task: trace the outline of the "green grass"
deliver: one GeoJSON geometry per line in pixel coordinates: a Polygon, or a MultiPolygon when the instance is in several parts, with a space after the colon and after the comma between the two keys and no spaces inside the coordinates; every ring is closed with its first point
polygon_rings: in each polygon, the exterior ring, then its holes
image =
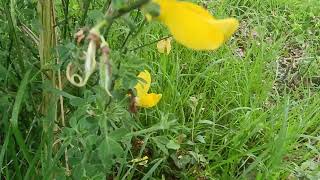
{"type": "MultiPolygon", "coordinates": [[[[320,96],[319,91],[320,53],[320,3],[316,0],[258,0],[224,0],[222,1],[196,1],[206,5],[213,14],[219,18],[232,16],[240,19],[241,25],[236,35],[218,50],[211,52],[198,52],[187,49],[175,42],[169,55],[159,54],[154,44],[139,49],[121,56],[118,50],[130,28],[122,25],[127,21],[120,21],[112,26],[107,38],[113,51],[111,56],[115,65],[121,60],[121,69],[113,72],[121,78],[117,82],[114,100],[108,105],[105,94],[95,85],[96,77],[93,77],[86,88],[76,88],[67,83],[63,92],[41,82],[38,56],[32,56],[31,48],[37,52],[35,43],[28,46],[14,37],[9,29],[13,28],[6,19],[0,19],[4,27],[0,27],[0,58],[5,60],[0,63],[0,148],[0,177],[6,179],[36,179],[40,178],[73,179],[85,178],[92,179],[116,178],[125,179],[185,179],[320,179],[320,163],[320,96]],[[156,107],[151,109],[140,109],[137,115],[132,115],[127,111],[128,105],[124,89],[133,85],[129,78],[145,67],[151,72],[153,80],[151,92],[162,93],[162,99],[156,107]],[[66,127],[62,125],[60,116],[55,120],[56,113],[53,107],[46,115],[42,115],[39,110],[42,96],[41,90],[65,97],[66,127]],[[150,159],[145,166],[134,164],[130,160],[146,156],[150,159]],[[31,70],[22,74],[18,64],[23,57],[25,68],[31,70]],[[14,39],[20,43],[19,48],[9,42],[14,39]],[[67,165],[71,172],[66,172],[67,165]]],[[[82,16],[76,1],[71,1],[70,19],[68,33],[69,38],[59,40],[58,49],[63,63],[60,67],[64,74],[66,64],[74,59],[75,46],[70,43],[82,16]]],[[[169,35],[168,31],[159,23],[154,22],[145,24],[139,34],[128,40],[127,48],[131,49],[169,35]]],[[[39,32],[34,14],[19,7],[16,11],[18,19],[29,26],[35,33],[39,32]]],[[[103,2],[97,1],[92,4],[86,23],[89,25],[103,6],[103,2]]],[[[57,2],[57,21],[64,19],[62,5],[57,2]]],[[[36,7],[31,3],[22,3],[17,6],[36,7]]],[[[17,36],[22,38],[26,36],[16,29],[17,36]]],[[[0,14],[5,14],[6,9],[1,8],[0,14]]],[[[59,28],[63,29],[65,24],[61,23],[59,28]]],[[[140,23],[143,17],[135,19],[140,23]]]]}

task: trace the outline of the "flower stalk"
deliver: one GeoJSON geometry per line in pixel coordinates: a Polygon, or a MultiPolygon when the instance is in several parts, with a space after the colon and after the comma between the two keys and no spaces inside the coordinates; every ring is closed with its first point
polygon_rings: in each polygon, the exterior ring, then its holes
{"type": "MultiPolygon", "coordinates": [[[[54,58],[53,57],[52,48],[53,50],[56,46],[56,38],[55,23],[54,4],[54,0],[49,0],[47,1],[43,0],[39,0],[39,6],[40,21],[42,28],[40,32],[39,45],[39,53],[40,57],[41,69],[46,69],[47,71],[45,76],[44,73],[42,78],[44,82],[49,80],[53,87],[57,86],[56,85],[56,74],[52,67],[55,63],[56,63],[54,58]]],[[[42,112],[43,114],[47,114],[49,108],[53,108],[54,107],[49,107],[50,102],[49,104],[50,98],[51,100],[53,96],[51,93],[43,92],[43,97],[42,112]]],[[[56,103],[55,105],[54,109],[55,107],[56,109],[56,103]]]]}

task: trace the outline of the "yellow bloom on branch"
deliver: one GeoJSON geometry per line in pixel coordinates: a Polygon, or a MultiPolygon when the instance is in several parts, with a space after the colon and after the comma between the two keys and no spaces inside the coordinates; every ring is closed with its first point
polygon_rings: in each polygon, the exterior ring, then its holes
{"type": "Polygon", "coordinates": [[[136,91],[136,105],[142,107],[146,108],[150,108],[156,105],[160,100],[162,96],[162,94],[148,93],[149,90],[151,85],[151,77],[150,73],[146,70],[145,70],[138,75],[139,81],[136,85],[135,87],[136,91]]]}
{"type": "Polygon", "coordinates": [[[193,3],[173,0],[154,0],[152,1],[160,6],[160,13],[157,18],[166,25],[172,34],[176,41],[189,48],[196,50],[212,50],[216,49],[221,46],[224,42],[228,40],[237,29],[239,25],[239,23],[236,19],[232,18],[223,19],[219,20],[214,18],[207,10],[193,3]]]}

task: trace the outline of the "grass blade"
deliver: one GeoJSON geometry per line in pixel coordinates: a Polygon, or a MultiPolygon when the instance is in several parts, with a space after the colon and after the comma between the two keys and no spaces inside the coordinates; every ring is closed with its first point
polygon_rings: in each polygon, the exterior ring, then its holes
{"type": "Polygon", "coordinates": [[[1,149],[0,158],[0,176],[1,178],[2,169],[2,165],[5,153],[7,149],[9,141],[11,134],[11,128],[10,126],[7,132],[5,140],[1,149]]]}
{"type": "Polygon", "coordinates": [[[20,109],[23,99],[24,95],[26,91],[28,82],[29,82],[29,78],[31,71],[30,69],[24,76],[18,90],[14,105],[13,107],[12,116],[10,120],[12,128],[13,133],[17,142],[23,153],[24,157],[28,162],[29,164],[31,161],[31,157],[24,142],[24,140],[22,134],[18,128],[18,121],[20,109]]]}
{"type": "Polygon", "coordinates": [[[156,170],[158,166],[162,163],[163,159],[159,159],[158,162],[153,165],[153,166],[146,174],[142,179],[142,180],[146,180],[150,178],[155,170],[156,170]]]}

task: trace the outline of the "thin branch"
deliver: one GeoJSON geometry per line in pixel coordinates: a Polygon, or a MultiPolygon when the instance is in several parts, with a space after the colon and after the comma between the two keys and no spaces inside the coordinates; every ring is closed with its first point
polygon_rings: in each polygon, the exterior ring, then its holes
{"type": "Polygon", "coordinates": [[[103,13],[105,10],[106,12],[109,7],[110,7],[111,1],[112,0],[107,0],[105,3],[104,7],[103,8],[103,13]]]}
{"type": "MultiPolygon", "coordinates": [[[[121,49],[125,49],[124,48],[126,45],[130,37],[134,32],[133,28],[132,30],[131,28],[125,39],[121,47],[121,49]]],[[[136,32],[138,33],[141,29],[141,28],[145,23],[145,19],[140,25],[138,28],[138,30],[136,32]]],[[[134,21],[136,22],[139,16],[139,12],[138,11],[134,21]]]]}
{"type": "Polygon", "coordinates": [[[30,37],[33,42],[37,45],[39,45],[39,39],[38,35],[37,35],[29,28],[18,19],[18,24],[19,22],[20,27],[18,27],[19,30],[24,34],[25,34],[30,37]]]}
{"type": "Polygon", "coordinates": [[[131,11],[140,7],[145,4],[149,2],[151,0],[138,0],[130,4],[129,5],[129,6],[121,8],[117,10],[114,10],[112,7],[112,3],[109,7],[105,15],[105,19],[99,23],[94,27],[92,28],[98,31],[100,31],[100,28],[104,26],[107,26],[107,29],[104,34],[106,34],[107,35],[112,24],[114,20],[131,11]]]}
{"type": "Polygon", "coordinates": [[[136,9],[149,2],[151,0],[138,0],[134,2],[135,3],[130,4],[130,6],[122,8],[113,13],[111,17],[113,19],[115,19],[135,9],[136,9]]]}
{"type": "Polygon", "coordinates": [[[135,48],[128,50],[131,51],[136,51],[137,50],[148,46],[158,42],[162,40],[167,39],[173,36],[171,35],[168,36],[157,40],[156,40],[146,44],[144,44],[135,48]]]}

